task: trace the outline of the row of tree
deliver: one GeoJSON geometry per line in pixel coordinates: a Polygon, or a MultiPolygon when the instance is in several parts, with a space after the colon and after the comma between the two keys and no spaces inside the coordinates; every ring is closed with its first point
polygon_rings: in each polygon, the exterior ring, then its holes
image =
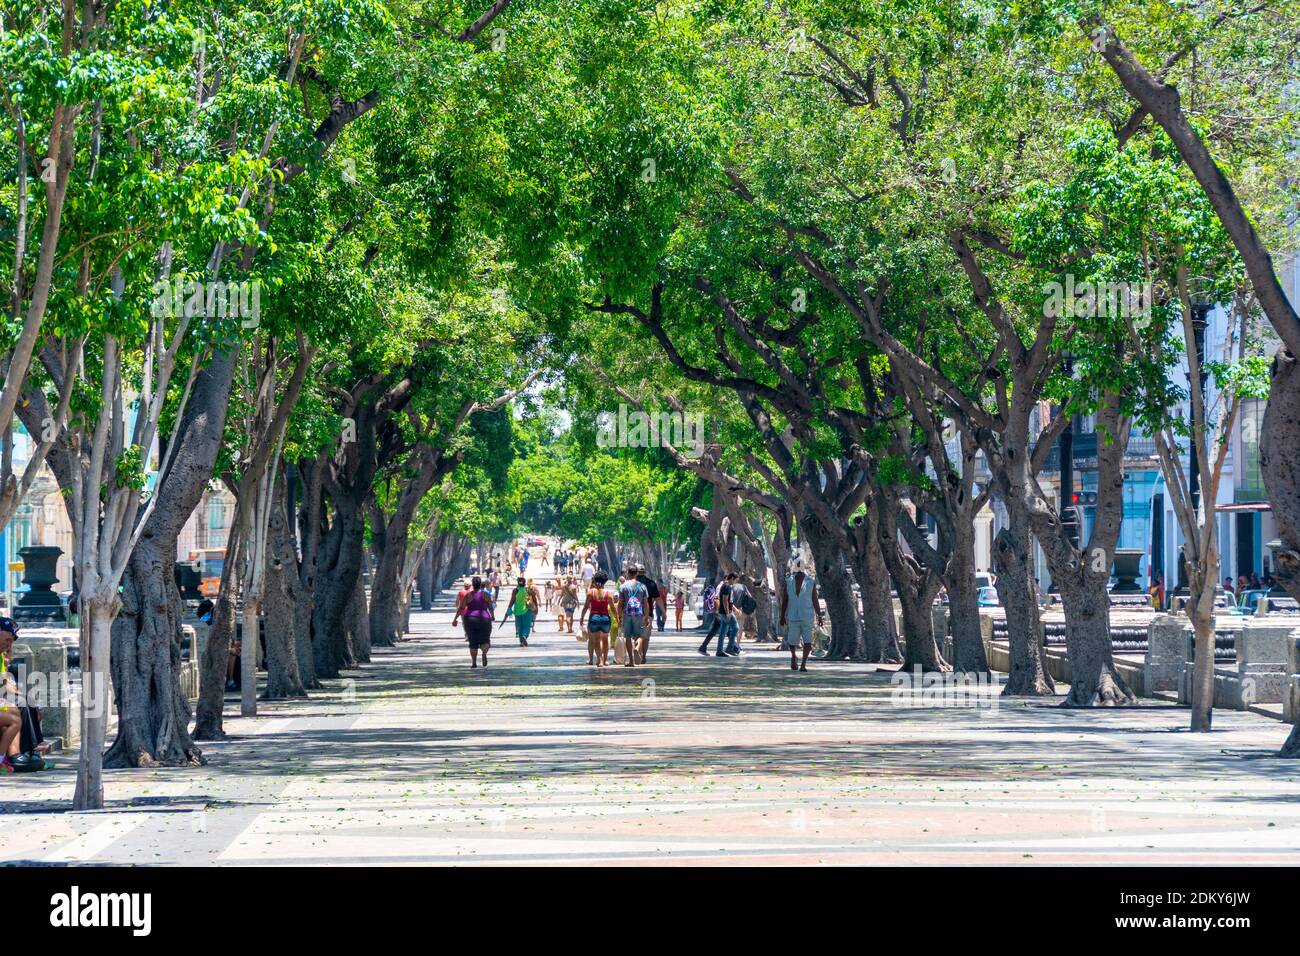
{"type": "MultiPolygon", "coordinates": [[[[9,519],[44,462],[60,481],[72,520],[87,688],[111,679],[120,724],[107,765],[197,762],[196,739],[220,737],[224,665],[239,612],[245,634],[266,620],[271,695],[301,693],[398,637],[411,580],[464,562],[465,541],[505,537],[512,506],[556,509],[555,530],[590,540],[642,540],[648,558],[686,536],[680,518],[698,506],[706,544],[758,580],[761,555],[788,555],[795,533],[817,562],[839,657],[888,660],[899,656],[886,581],[902,602],[907,665],[985,671],[974,598],[973,516],[995,495],[1007,515],[994,552],[1011,645],[1010,694],[1049,694],[1029,564],[1037,540],[1064,599],[1075,706],[1132,701],[1111,657],[1106,586],[1121,517],[1125,441],[1135,426],[1155,439],[1182,530],[1197,638],[1196,727],[1208,728],[1213,588],[1219,569],[1212,504],[1233,418],[1242,399],[1270,394],[1262,460],[1284,546],[1276,569],[1287,588],[1300,590],[1300,505],[1295,474],[1300,328],[1269,254],[1288,247],[1292,210],[1296,2],[1036,3],[1011,11],[985,0],[697,5],[557,0],[92,3],[7,1],[0,51],[3,246],[8,320],[0,333],[0,524],[9,519]],[[596,446],[594,419],[575,420],[579,453],[533,463],[512,482],[510,401],[547,370],[579,393],[576,416],[613,404],[708,413],[705,447],[631,455],[596,446]],[[178,685],[180,608],[173,575],[177,535],[214,478],[238,501],[222,596],[205,654],[196,727],[178,685]],[[1095,414],[1100,432],[1097,520],[1083,543],[1037,480],[1056,437],[1075,413],[1095,414]],[[1222,356],[1197,353],[1200,302],[1229,307],[1235,330],[1222,356]],[[938,652],[929,608],[940,586],[953,604],[953,661],[938,652]],[[14,468],[14,415],[34,439],[26,468],[14,468]],[[1200,492],[1183,475],[1185,450],[1199,460],[1200,492]],[[1266,335],[1282,344],[1271,366],[1259,357],[1266,335]],[[1119,306],[1096,289],[1139,290],[1119,306]]],[[[106,715],[88,712],[77,805],[98,806],[106,715]]]]}
{"type": "MultiPolygon", "coordinates": [[[[1193,729],[1210,728],[1215,588],[1220,569],[1214,502],[1241,402],[1270,396],[1260,457],[1284,545],[1276,560],[1281,584],[1299,593],[1292,371],[1298,327],[1269,252],[1293,249],[1296,4],[1040,4],[1012,12],[987,3],[909,3],[736,5],[725,14],[662,8],[652,39],[670,79],[644,96],[638,111],[656,118],[636,183],[588,163],[587,125],[562,129],[574,161],[531,170],[530,185],[575,228],[561,242],[579,251],[585,279],[570,295],[579,345],[570,375],[588,374],[612,403],[710,409],[714,433],[703,457],[673,450],[679,463],[715,488],[730,531],[757,545],[752,517],[764,512],[777,538],[793,524],[815,558],[839,656],[888,661],[897,651],[882,567],[902,603],[906,666],[983,672],[973,560],[974,515],[993,497],[1006,512],[993,552],[1011,648],[1010,695],[1053,694],[1040,639],[1030,554],[1038,543],[1064,602],[1073,706],[1128,705],[1135,697],[1113,664],[1107,588],[1123,515],[1126,442],[1136,429],[1153,440],[1180,529],[1196,643],[1193,729]],[[1099,435],[1095,518],[1085,539],[1039,478],[1058,437],[1077,414],[1094,415],[1099,435]],[[934,638],[929,607],[942,586],[952,606],[952,661],[944,659],[934,638]],[[1230,325],[1221,354],[1204,354],[1204,315],[1217,303],[1230,325]]],[[[531,264],[557,303],[571,290],[550,261],[531,264]]]]}

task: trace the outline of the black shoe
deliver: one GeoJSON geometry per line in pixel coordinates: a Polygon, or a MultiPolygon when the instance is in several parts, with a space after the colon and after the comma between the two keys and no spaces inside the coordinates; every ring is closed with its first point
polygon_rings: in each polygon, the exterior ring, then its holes
{"type": "Polygon", "coordinates": [[[9,758],[10,765],[15,772],[37,772],[47,769],[46,763],[41,755],[33,753],[22,753],[9,758]]]}
{"type": "Polygon", "coordinates": [[[729,656],[733,656],[738,657],[741,653],[739,649],[729,649],[725,652],[729,656]]]}
{"type": "Polygon", "coordinates": [[[697,649],[698,653],[705,656],[709,656],[709,652],[706,646],[702,646],[697,649]]]}

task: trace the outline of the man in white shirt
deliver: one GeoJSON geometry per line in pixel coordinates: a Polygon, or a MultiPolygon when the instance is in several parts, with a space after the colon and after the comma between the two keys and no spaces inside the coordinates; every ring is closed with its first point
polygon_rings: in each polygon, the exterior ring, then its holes
{"type": "Polygon", "coordinates": [[[806,664],[813,644],[813,624],[814,616],[818,625],[822,624],[823,616],[815,580],[807,575],[801,563],[797,562],[793,565],[793,573],[786,578],[780,601],[780,624],[785,633],[785,643],[791,654],[791,669],[807,672],[806,664]],[[802,648],[802,661],[797,661],[797,652],[802,648]]]}
{"type": "Polygon", "coordinates": [[[584,561],[582,569],[582,579],[584,588],[590,588],[595,572],[595,568],[589,557],[584,561]]]}

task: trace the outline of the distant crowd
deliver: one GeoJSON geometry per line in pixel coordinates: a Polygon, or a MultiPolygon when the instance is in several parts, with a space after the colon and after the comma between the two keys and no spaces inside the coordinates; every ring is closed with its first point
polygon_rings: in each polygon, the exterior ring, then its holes
{"type": "MultiPolygon", "coordinates": [[[[542,613],[555,613],[560,634],[570,634],[586,644],[588,666],[600,667],[616,665],[635,667],[647,663],[652,634],[666,632],[670,613],[677,632],[681,632],[688,601],[687,590],[651,576],[644,567],[628,559],[615,577],[597,565],[595,549],[557,549],[553,556],[548,545],[514,545],[509,552],[492,557],[501,564],[478,572],[458,591],[453,626],[463,626],[473,668],[487,667],[494,623],[500,628],[513,617],[517,643],[526,648],[542,613]],[[554,573],[540,586],[526,572],[531,562],[539,570],[550,563],[554,573]],[[501,599],[512,575],[515,581],[508,595],[501,599]]],[[[697,629],[705,633],[697,652],[719,658],[739,657],[742,635],[755,636],[758,601],[737,572],[731,572],[703,585],[697,629]]],[[[817,632],[825,623],[816,583],[801,564],[795,563],[778,594],[780,628],[791,655],[791,669],[805,671],[817,632]]]]}

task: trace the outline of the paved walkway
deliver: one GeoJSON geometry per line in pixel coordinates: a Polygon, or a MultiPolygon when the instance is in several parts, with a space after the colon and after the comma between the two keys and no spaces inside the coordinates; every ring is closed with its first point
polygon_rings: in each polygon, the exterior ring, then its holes
{"type": "Polygon", "coordinates": [[[415,616],[413,638],[394,649],[376,649],[374,664],[310,700],[266,705],[258,718],[228,720],[232,739],[205,747],[210,764],[198,769],[119,771],[108,774],[108,810],[65,814],[73,786],[72,755],[62,755],[56,772],[0,778],[0,861],[222,864],[319,863],[993,863],[1300,863],[1300,766],[1268,758],[1285,736],[1283,725],[1255,715],[1219,712],[1214,735],[1189,735],[1186,711],[1163,704],[1111,712],[1064,711],[1044,703],[1003,703],[986,691],[978,707],[904,706],[888,675],[869,666],[812,663],[808,674],[791,673],[786,655],[763,647],[724,661],[697,656],[695,635],[655,637],[647,669],[589,669],[582,644],[545,623],[527,650],[518,646],[507,624],[485,670],[470,670],[464,644],[447,607],[415,616]]]}

